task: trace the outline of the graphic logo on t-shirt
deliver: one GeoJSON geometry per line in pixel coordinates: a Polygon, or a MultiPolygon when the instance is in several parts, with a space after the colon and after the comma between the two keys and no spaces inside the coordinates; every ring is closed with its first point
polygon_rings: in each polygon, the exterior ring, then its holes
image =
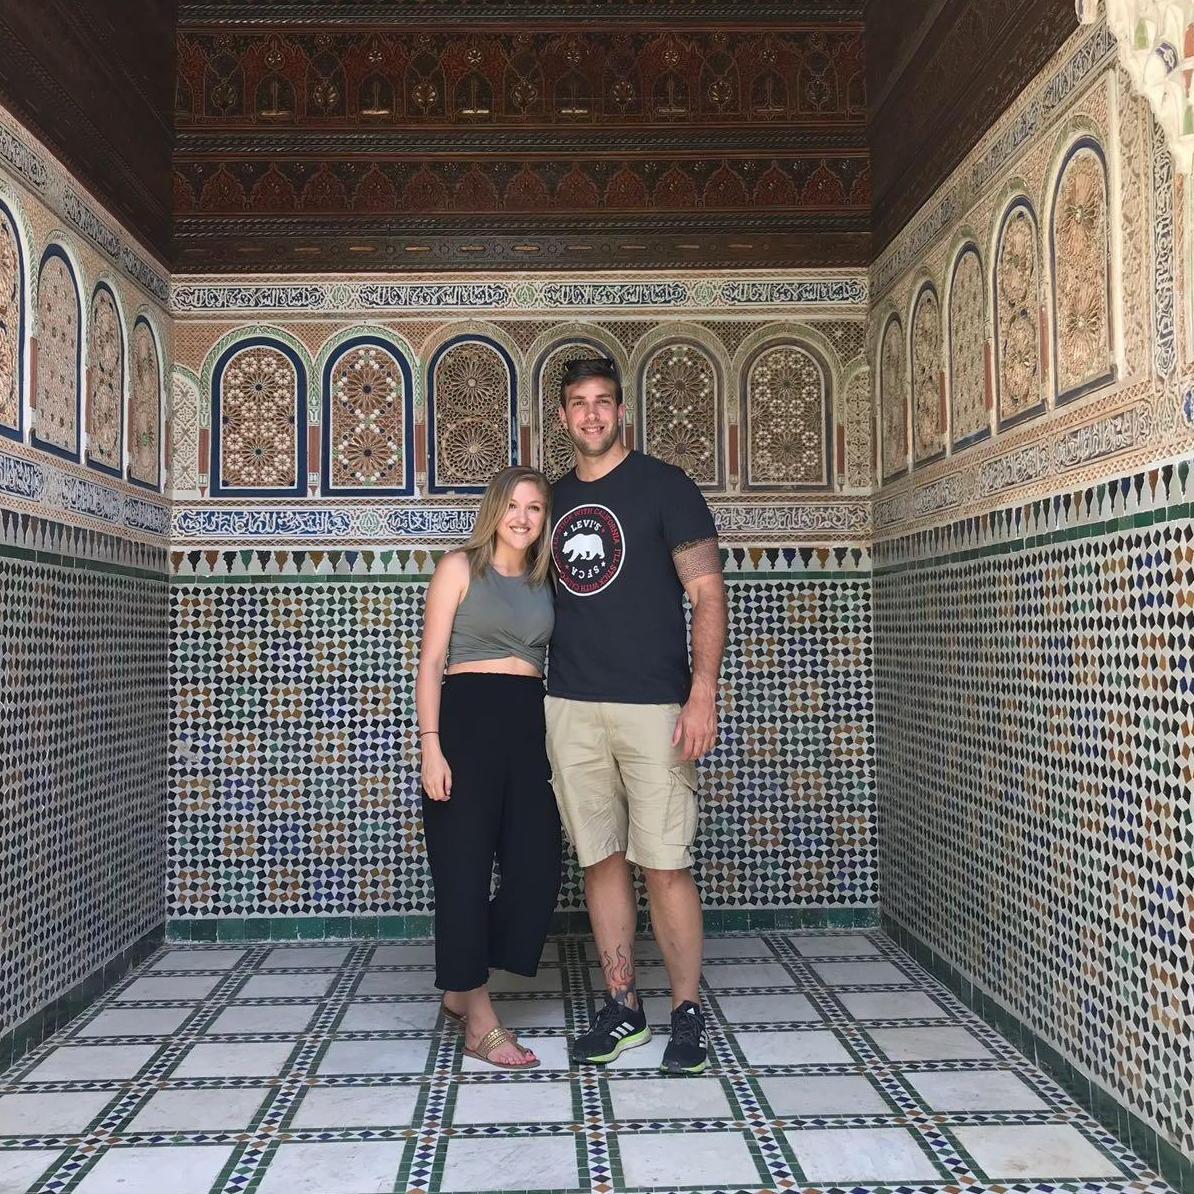
{"type": "Polygon", "coordinates": [[[589,504],[576,507],[561,517],[555,527],[552,539],[553,556],[562,585],[570,592],[578,596],[590,596],[608,587],[618,577],[625,555],[625,543],[621,524],[611,510],[604,506],[589,504]]]}

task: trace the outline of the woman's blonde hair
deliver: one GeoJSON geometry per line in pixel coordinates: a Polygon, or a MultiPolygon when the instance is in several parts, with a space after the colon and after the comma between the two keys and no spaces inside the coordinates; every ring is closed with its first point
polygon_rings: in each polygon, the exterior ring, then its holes
{"type": "Polygon", "coordinates": [[[551,534],[551,486],[542,472],[527,466],[517,465],[501,469],[490,482],[481,500],[473,531],[462,549],[468,558],[471,576],[479,577],[492,567],[497,530],[508,509],[515,488],[522,482],[529,482],[539,487],[544,503],[544,521],[539,537],[527,549],[527,583],[541,585],[547,582],[551,564],[550,538],[551,534]]]}

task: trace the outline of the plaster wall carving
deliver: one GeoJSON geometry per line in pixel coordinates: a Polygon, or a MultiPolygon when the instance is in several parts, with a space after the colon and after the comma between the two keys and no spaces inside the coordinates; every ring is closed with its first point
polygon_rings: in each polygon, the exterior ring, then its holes
{"type": "Polygon", "coordinates": [[[122,429],[124,405],[125,367],[124,334],[114,295],[107,285],[99,285],[93,293],[88,328],[87,461],[108,471],[118,473],[122,466],[122,429]]]}

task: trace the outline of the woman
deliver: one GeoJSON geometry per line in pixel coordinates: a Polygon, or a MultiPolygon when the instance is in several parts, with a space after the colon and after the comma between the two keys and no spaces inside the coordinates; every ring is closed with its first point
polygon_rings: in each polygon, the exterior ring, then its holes
{"type": "Polygon", "coordinates": [[[542,671],[554,623],[553,592],[549,579],[550,489],[544,475],[519,465],[503,469],[486,489],[469,542],[440,559],[428,591],[416,697],[422,760],[424,830],[435,892],[436,985],[444,991],[444,1011],[465,1030],[466,1053],[501,1068],[533,1068],[540,1061],[500,1024],[487,988],[490,967],[534,976],[560,885],[560,827],[545,749],[542,671]],[[490,900],[492,867],[498,859],[501,886],[490,900]]]}

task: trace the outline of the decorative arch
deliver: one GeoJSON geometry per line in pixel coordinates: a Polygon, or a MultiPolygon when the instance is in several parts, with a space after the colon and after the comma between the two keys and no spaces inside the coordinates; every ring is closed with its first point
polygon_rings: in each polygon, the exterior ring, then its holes
{"type": "Polygon", "coordinates": [[[82,396],[81,375],[83,329],[78,271],[64,246],[55,241],[44,251],[38,271],[35,335],[36,341],[36,395],[31,442],[34,446],[78,463],[80,459],[80,437],[82,396]]]}
{"type": "Polygon", "coordinates": [[[940,303],[936,288],[929,280],[921,285],[913,304],[909,321],[910,337],[909,358],[911,365],[912,431],[912,455],[914,467],[928,463],[944,455],[946,430],[942,394],[942,320],[940,303]]]}
{"type": "Polygon", "coordinates": [[[602,335],[598,329],[579,326],[553,329],[550,337],[538,341],[529,354],[535,362],[531,371],[536,419],[537,466],[554,482],[573,467],[574,453],[571,441],[561,425],[558,415],[561,377],[568,362],[586,357],[602,356],[613,360],[624,383],[631,372],[620,347],[602,335]]]}
{"type": "Polygon", "coordinates": [[[127,478],[131,482],[156,491],[161,489],[162,421],[163,388],[160,346],[155,328],[144,315],[138,315],[133,325],[130,353],[130,380],[128,410],[128,455],[127,478]]]}
{"type": "Polygon", "coordinates": [[[395,342],[381,335],[363,331],[340,342],[327,356],[321,372],[321,493],[330,496],[354,496],[371,495],[410,496],[414,491],[414,379],[408,357],[395,342]]]}
{"type": "Polygon", "coordinates": [[[1049,245],[1053,284],[1051,297],[1054,367],[1054,394],[1060,405],[1115,381],[1116,375],[1112,327],[1111,284],[1111,256],[1108,173],[1104,149],[1095,137],[1082,136],[1069,147],[1062,160],[1053,191],[1049,228],[1049,245]]]}
{"type": "Polygon", "coordinates": [[[968,240],[958,249],[950,276],[948,322],[948,384],[951,438],[955,450],[977,442],[991,435],[991,423],[986,380],[986,331],[987,321],[985,275],[979,246],[972,240],[968,240]]]}
{"type": "Polygon", "coordinates": [[[887,319],[880,342],[879,375],[882,483],[903,475],[908,469],[909,450],[908,437],[908,401],[904,330],[898,315],[893,313],[887,319]]]}
{"type": "Polygon", "coordinates": [[[91,467],[112,476],[122,477],[126,358],[124,324],[118,298],[108,282],[100,281],[93,290],[88,325],[86,432],[85,462],[91,467]]]}
{"type": "Polygon", "coordinates": [[[683,323],[670,323],[656,329],[638,342],[631,360],[642,449],[683,469],[699,487],[710,489],[724,488],[724,390],[726,371],[723,356],[706,330],[683,323]]]}
{"type": "Polygon", "coordinates": [[[822,354],[807,341],[787,337],[762,343],[744,362],[742,370],[742,411],[741,476],[744,490],[825,490],[833,487],[833,405],[830,367],[822,354]]]}
{"type": "Polygon", "coordinates": [[[221,349],[211,368],[211,442],[210,491],[213,496],[279,497],[307,495],[307,403],[308,377],[306,365],[296,348],[278,336],[262,333],[237,340],[221,349]]]}
{"type": "Polygon", "coordinates": [[[14,210],[0,198],[0,436],[20,441],[24,435],[24,389],[26,338],[26,297],[27,275],[26,259],[18,220],[14,210]]]}
{"type": "Polygon", "coordinates": [[[1009,204],[999,225],[993,270],[996,400],[998,426],[1003,430],[1043,411],[1043,373],[1045,365],[1041,348],[1040,318],[1042,307],[1042,288],[1039,231],[1036,214],[1028,198],[1020,194],[1009,204]]]}
{"type": "Polygon", "coordinates": [[[509,352],[494,340],[474,333],[454,337],[438,348],[429,361],[427,375],[428,492],[482,492],[495,472],[517,461],[519,452],[516,396],[516,370],[509,352]]]}

